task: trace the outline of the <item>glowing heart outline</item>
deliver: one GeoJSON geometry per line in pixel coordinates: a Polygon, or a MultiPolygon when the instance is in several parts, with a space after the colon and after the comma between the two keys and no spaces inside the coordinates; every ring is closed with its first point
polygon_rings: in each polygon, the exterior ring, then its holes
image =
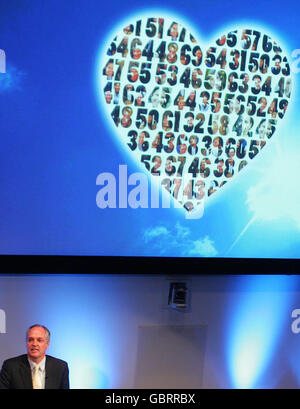
{"type": "MultiPolygon", "coordinates": [[[[287,78],[283,78],[287,81],[288,77],[291,82],[291,75],[288,60],[286,54],[283,50],[281,44],[279,47],[278,42],[274,41],[274,36],[271,37],[269,33],[266,33],[266,30],[252,26],[252,28],[248,28],[251,26],[247,24],[247,28],[242,28],[240,27],[232,29],[226,30],[226,34],[225,42],[226,43],[222,44],[222,38],[221,34],[217,36],[217,39],[214,44],[207,47],[203,48],[203,43],[205,47],[205,43],[202,41],[199,43],[195,41],[194,32],[193,35],[186,29],[187,24],[179,22],[181,19],[170,17],[165,17],[161,18],[157,17],[153,17],[154,13],[151,14],[138,18],[134,21],[131,20],[131,22],[127,24],[123,24],[117,34],[111,37],[108,43],[110,45],[104,47],[104,53],[102,50],[101,57],[97,65],[98,75],[100,77],[100,81],[97,83],[98,91],[101,95],[100,100],[101,98],[102,108],[105,106],[105,110],[111,117],[114,110],[116,106],[120,105],[118,115],[118,123],[113,119],[112,125],[114,125],[114,133],[117,137],[117,140],[120,144],[120,137],[121,137],[123,148],[125,145],[128,154],[128,151],[132,154],[131,157],[136,160],[137,158],[144,171],[147,170],[146,174],[151,175],[150,171],[151,167],[149,167],[151,159],[153,164],[154,156],[153,150],[149,156],[149,152],[143,153],[149,149],[149,142],[147,147],[144,152],[142,149],[142,153],[136,152],[137,146],[133,149],[134,144],[134,140],[140,139],[139,132],[144,133],[143,128],[136,126],[131,126],[134,122],[136,124],[145,122],[145,112],[142,110],[146,110],[146,116],[148,113],[148,118],[151,110],[156,110],[153,108],[160,109],[160,113],[163,113],[163,110],[167,110],[169,108],[162,105],[162,101],[157,103],[160,104],[160,107],[150,106],[149,100],[143,107],[135,108],[137,98],[131,100],[131,103],[126,104],[123,99],[124,104],[121,109],[121,104],[116,104],[111,102],[110,100],[109,104],[105,98],[105,92],[107,89],[107,85],[110,81],[111,84],[120,82],[121,84],[121,89],[124,93],[125,85],[123,84],[129,85],[133,85],[133,86],[137,85],[135,81],[129,81],[129,76],[130,68],[138,68],[138,80],[139,78],[138,86],[144,86],[150,82],[149,87],[145,87],[146,89],[146,96],[150,96],[149,88],[150,90],[150,87],[153,92],[154,87],[158,87],[160,91],[164,88],[166,88],[166,82],[160,84],[156,83],[155,85],[155,78],[160,78],[157,74],[158,64],[164,65],[165,60],[161,60],[159,55],[155,58],[152,54],[150,61],[148,58],[150,54],[145,54],[144,60],[142,55],[137,55],[144,51],[147,45],[151,39],[151,29],[153,34],[155,30],[157,34],[159,31],[160,21],[163,20],[165,25],[163,25],[163,31],[167,25],[169,28],[175,20],[178,24],[179,29],[179,33],[177,39],[171,39],[166,39],[166,36],[164,32],[161,38],[158,39],[154,38],[157,40],[152,48],[152,53],[154,55],[153,50],[159,49],[159,46],[161,46],[162,42],[166,42],[165,50],[167,46],[167,40],[168,40],[168,47],[172,43],[176,43],[177,40],[177,45],[181,46],[180,50],[182,51],[183,45],[187,49],[192,46],[196,47],[200,47],[202,51],[202,60],[199,66],[195,65],[194,64],[194,68],[198,68],[204,71],[205,69],[205,75],[199,74],[203,78],[197,77],[202,79],[201,86],[202,87],[196,88],[194,85],[185,87],[185,83],[183,88],[187,88],[188,91],[192,90],[197,92],[198,91],[207,91],[210,89],[205,85],[204,87],[204,78],[206,82],[206,85],[208,80],[208,76],[214,69],[218,74],[220,71],[224,71],[226,79],[225,80],[225,87],[218,90],[214,88],[211,95],[209,95],[210,100],[211,98],[210,104],[212,108],[213,102],[216,107],[216,101],[211,99],[213,93],[219,92],[219,95],[221,92],[221,96],[218,101],[221,103],[221,107],[224,111],[225,106],[229,110],[228,94],[233,94],[231,93],[236,91],[227,90],[227,80],[229,77],[229,73],[238,73],[237,80],[241,80],[241,74],[245,73],[247,74],[246,66],[250,67],[250,64],[255,67],[256,67],[255,72],[248,72],[248,74],[253,75],[252,80],[255,74],[259,74],[263,80],[266,80],[266,75],[271,76],[271,82],[275,76],[281,73],[287,78]],[[228,62],[227,60],[225,67],[220,65],[220,69],[216,70],[213,66],[211,67],[208,66],[208,61],[212,62],[214,56],[216,61],[220,51],[222,47],[226,47],[227,45],[229,51],[232,52],[234,49],[240,52],[239,58],[244,58],[244,60],[241,64],[235,71],[232,65],[228,69],[230,62],[234,64],[234,54],[233,56],[231,52],[232,61],[230,56],[228,62]],[[115,64],[116,61],[120,72],[120,61],[124,60],[123,66],[121,72],[121,77],[117,79],[116,72],[115,72],[112,79],[109,79],[104,72],[104,60],[106,64],[112,56],[113,57],[116,57],[112,58],[115,64]],[[137,44],[142,47],[140,49],[141,51],[135,55],[133,52],[133,48],[127,48],[127,53],[125,56],[120,49],[117,52],[118,45],[122,44],[122,40],[127,36],[128,40],[129,39],[131,47],[134,39],[140,40],[140,42],[136,41],[137,44]],[[120,114],[121,110],[125,109],[126,107],[133,108],[131,116],[136,119],[132,121],[130,126],[125,125],[121,124],[121,118],[120,114]],[[281,59],[281,63],[285,63],[285,67],[281,67],[280,71],[276,74],[271,71],[273,67],[276,68],[274,60],[274,67],[272,65],[270,55],[272,55],[273,60],[276,55],[279,55],[281,59]],[[238,43],[236,42],[234,45],[234,37],[235,35],[238,42],[242,40],[242,34],[244,30],[247,30],[245,38],[245,44],[244,48],[234,48],[238,43]],[[184,41],[180,42],[179,37],[180,39],[180,35],[185,29],[185,36],[184,41]],[[135,132],[134,139],[132,137],[130,142],[128,138],[128,132],[133,132],[131,136],[133,137],[133,133],[135,132]],[[126,27],[130,29],[131,23],[132,25],[133,31],[129,33],[124,31],[126,27]],[[210,53],[208,58],[207,54],[212,47],[216,48],[217,51],[210,53]],[[144,80],[150,76],[151,82],[150,80],[146,83],[141,81],[140,77],[144,80]],[[265,67],[260,68],[260,63],[262,60],[265,64],[265,67]],[[256,49],[252,49],[257,38],[258,38],[257,42],[256,49]],[[115,44],[115,51],[113,55],[112,53],[113,49],[112,44],[115,44]],[[121,53],[119,54],[122,55],[122,58],[117,58],[117,53],[121,53]],[[247,40],[250,40],[250,44],[251,45],[247,46],[247,40]],[[140,33],[144,30],[144,38],[140,33]],[[243,62],[244,70],[242,70],[242,64],[243,62]],[[127,58],[129,54],[132,58],[127,58]],[[150,65],[150,69],[148,69],[147,65],[150,65]],[[283,69],[285,69],[285,74],[283,74],[283,69]],[[137,29],[141,30],[138,34],[137,29]],[[120,123],[123,128],[119,127],[120,123]],[[147,168],[143,168],[144,164],[147,168]],[[203,50],[207,51],[204,54],[203,50]],[[258,57],[254,54],[259,54],[258,57]],[[271,52],[273,53],[271,54],[266,54],[271,52]],[[248,56],[249,61],[246,60],[248,56]],[[123,80],[123,83],[121,83],[121,79],[123,80]],[[261,45],[259,42],[261,39],[261,45]],[[111,55],[108,55],[110,51],[111,55]],[[123,75],[124,72],[127,75],[123,75]],[[132,144],[130,148],[130,143],[132,144]],[[103,72],[101,73],[101,69],[103,72]],[[142,42],[141,37],[143,40],[142,42]],[[125,83],[124,79],[125,77],[125,83]],[[204,57],[205,54],[205,59],[204,57]],[[133,114],[134,111],[134,116],[133,114]],[[146,160],[145,158],[146,155],[146,160]]],[[[182,194],[180,203],[182,203],[182,206],[187,208],[187,210],[195,209],[198,205],[203,205],[203,201],[208,198],[211,194],[210,187],[214,192],[218,190],[227,182],[233,179],[226,176],[227,180],[225,178],[225,173],[223,167],[222,182],[220,179],[214,180],[218,177],[212,174],[217,171],[215,167],[211,173],[210,171],[210,177],[207,176],[202,178],[195,176],[191,178],[188,173],[181,173],[181,185],[178,189],[182,189],[182,194]],[[193,196],[188,196],[188,192],[186,195],[188,199],[182,200],[184,198],[183,191],[184,193],[183,184],[188,184],[191,183],[192,185],[193,196]],[[201,183],[201,187],[203,195],[202,196],[195,194],[194,186],[197,186],[197,182],[201,183]],[[217,184],[219,185],[209,187],[208,182],[212,185],[216,182],[221,182],[217,184]],[[185,206],[187,202],[192,202],[192,207],[185,206]],[[204,188],[202,187],[204,182],[204,188]]],[[[267,118],[269,122],[269,125],[272,124],[272,121],[276,121],[271,128],[272,136],[277,129],[279,124],[278,122],[283,122],[277,119],[283,119],[287,106],[289,102],[290,96],[286,96],[283,94],[273,89],[268,95],[265,90],[265,98],[267,101],[267,110],[270,109],[270,102],[271,98],[275,99],[274,93],[277,92],[278,94],[277,105],[280,106],[281,112],[278,112],[278,107],[277,108],[277,113],[273,119],[273,114],[267,115],[267,118]],[[283,109],[282,103],[285,98],[286,102],[286,105],[283,109]],[[281,97],[281,99],[278,103],[278,101],[281,97]],[[281,116],[283,117],[279,117],[279,113],[281,116]]],[[[264,136],[261,140],[256,141],[251,134],[251,136],[247,135],[248,139],[244,142],[248,143],[249,151],[246,151],[249,156],[247,159],[253,159],[265,145],[270,139],[266,137],[266,132],[264,136]],[[250,157],[250,150],[252,151],[253,157],[250,157]],[[256,142],[260,142],[256,146],[256,142]]],[[[170,177],[173,177],[172,184],[171,182],[169,187],[171,187],[171,184],[173,189],[169,189],[171,195],[176,199],[178,199],[175,194],[175,180],[178,179],[178,174],[179,168],[183,161],[183,159],[181,162],[177,159],[177,162],[179,162],[179,166],[175,169],[176,175],[173,174],[167,175],[165,168],[165,172],[161,172],[161,176],[154,176],[155,181],[159,180],[159,184],[164,180],[169,179],[170,181],[170,177]]],[[[257,95],[253,93],[248,95],[250,91],[246,91],[244,95],[240,90],[242,86],[240,83],[236,86],[243,98],[243,96],[249,97],[245,98],[244,101],[245,103],[247,100],[252,107],[252,111],[254,108],[254,113],[247,115],[248,118],[253,119],[252,116],[258,113],[257,104],[259,99],[254,97],[257,95]],[[251,97],[250,100],[249,96],[251,97]]],[[[166,60],[168,61],[167,66],[167,71],[173,65],[177,65],[178,70],[177,75],[181,77],[186,69],[186,64],[182,63],[180,64],[177,58],[177,61],[166,60]]],[[[211,130],[210,135],[205,135],[209,133],[207,131],[204,135],[211,138],[210,145],[214,144],[213,143],[212,135],[216,135],[213,130],[212,127],[213,120],[216,116],[217,112],[211,112],[210,115],[211,120],[207,118],[204,114],[205,118],[204,123],[207,123],[206,132],[209,128],[208,124],[210,120],[211,121],[210,126],[211,130]]],[[[162,123],[161,127],[157,129],[149,129],[148,135],[149,141],[153,142],[154,137],[153,133],[165,132],[164,139],[169,131],[166,129],[162,130],[162,123]],[[155,132],[150,132],[153,130],[155,132]]],[[[171,84],[169,83],[172,87],[171,93],[173,93],[171,98],[174,102],[174,94],[180,91],[180,86],[178,87],[178,84],[171,84]]],[[[174,151],[174,147],[172,152],[162,152],[164,153],[159,152],[162,157],[162,163],[166,164],[167,155],[171,156],[170,154],[174,151]]],[[[220,158],[221,154],[217,153],[221,150],[216,149],[214,154],[212,153],[212,149],[209,155],[217,155],[213,157],[220,162],[220,158]]],[[[198,146],[200,140],[198,139],[197,145],[198,149],[194,155],[199,155],[199,151],[202,152],[204,148],[203,144],[198,146]]],[[[178,129],[172,130],[175,135],[174,139],[180,137],[178,136],[184,132],[178,129]]],[[[243,167],[243,166],[247,164],[243,164],[241,158],[237,163],[239,164],[238,172],[235,172],[235,177],[239,172],[243,167]]],[[[189,159],[189,163],[185,160],[185,165],[188,164],[185,169],[190,168],[192,160],[192,155],[190,158],[187,153],[186,157],[189,159]]],[[[234,131],[236,132],[236,136],[233,143],[237,148],[238,142],[237,138],[242,135],[237,132],[239,131],[234,131]]],[[[191,63],[192,58],[196,58],[196,53],[194,53],[193,47],[190,51],[192,54],[189,55],[191,63]]],[[[258,128],[258,121],[256,117],[252,126],[253,130],[258,128]]],[[[192,113],[200,114],[200,103],[199,105],[199,109],[191,109],[192,113]]],[[[232,113],[228,112],[222,112],[224,116],[232,116],[228,118],[233,118],[232,113]]],[[[225,151],[224,140],[221,147],[222,151],[222,155],[225,155],[225,151]]],[[[176,152],[177,158],[184,157],[184,155],[178,151],[176,152]]],[[[234,117],[236,118],[230,122],[232,126],[233,121],[236,125],[238,117],[234,117]]],[[[226,143],[230,137],[227,131],[224,135],[227,139],[226,143]]],[[[176,108],[173,107],[173,112],[175,112],[175,118],[176,116],[176,112],[178,113],[180,110],[175,111],[176,108]]],[[[202,154],[203,157],[208,157],[208,152],[202,154]]],[[[229,157],[228,153],[229,149],[226,155],[226,159],[228,162],[229,157]]],[[[245,106],[244,108],[244,112],[239,114],[240,118],[245,112],[245,106]]],[[[219,125],[218,130],[219,130],[218,134],[221,133],[219,125]]],[[[192,75],[190,78],[190,84],[192,81],[192,75]]],[[[167,145],[160,144],[165,148],[167,145]]],[[[208,147],[206,144],[206,149],[210,148],[213,146],[208,147]]],[[[126,50],[126,46],[124,43],[123,45],[126,50]]],[[[170,77],[166,79],[170,81],[170,77]]],[[[285,93],[285,89],[281,92],[285,93]]],[[[264,118],[260,118],[261,122],[264,118]]],[[[186,109],[185,113],[189,112],[186,109]]],[[[217,137],[217,136],[214,136],[214,140],[217,137]]],[[[266,83],[266,81],[260,81],[262,82],[266,83]]],[[[203,138],[201,141],[204,143],[203,138]]],[[[200,102],[197,100],[197,104],[200,102]]],[[[191,134],[187,135],[191,137],[191,134]]],[[[217,135],[220,137],[223,135],[217,135]]],[[[198,167],[200,173],[200,167],[198,167]]],[[[198,187],[198,193],[200,190],[198,187]]],[[[192,129],[194,130],[196,126],[192,129]]],[[[232,137],[232,132],[230,134],[232,137]]],[[[197,157],[194,156],[193,159],[197,157]]],[[[156,34],[153,36],[156,37],[156,34]]],[[[201,93],[199,92],[198,96],[201,93]]],[[[136,47],[137,49],[140,47],[136,47]]],[[[183,109],[187,107],[185,106],[183,109]]],[[[192,133],[196,133],[195,131],[192,133]]],[[[209,167],[209,171],[211,170],[209,167]]],[[[246,27],[246,25],[243,26],[246,27]]],[[[152,123],[153,126],[153,120],[152,123]]],[[[176,163],[176,157],[175,160],[176,163]]],[[[216,162],[213,163],[216,164],[216,162]]],[[[223,33],[224,35],[224,30],[223,33]]],[[[195,119],[195,114],[194,117],[195,119]]],[[[146,122],[145,125],[146,127],[146,122]]],[[[144,147],[145,149],[145,144],[144,147]]],[[[199,161],[198,164],[199,166],[199,161]]],[[[211,161],[210,164],[211,166],[211,161]]]]}

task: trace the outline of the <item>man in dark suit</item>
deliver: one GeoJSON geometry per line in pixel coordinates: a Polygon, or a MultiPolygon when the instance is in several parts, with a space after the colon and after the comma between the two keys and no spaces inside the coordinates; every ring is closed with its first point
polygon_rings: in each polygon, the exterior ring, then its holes
{"type": "Polygon", "coordinates": [[[50,339],[50,333],[48,329],[41,325],[34,325],[28,329],[26,336],[27,348],[27,354],[22,355],[4,361],[0,374],[0,389],[69,389],[69,373],[68,364],[64,361],[45,354],[49,345],[50,339]]]}

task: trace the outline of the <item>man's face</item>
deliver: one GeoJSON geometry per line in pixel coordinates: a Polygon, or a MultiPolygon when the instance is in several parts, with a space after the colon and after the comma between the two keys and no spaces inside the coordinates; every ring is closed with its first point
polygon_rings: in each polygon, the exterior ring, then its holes
{"type": "Polygon", "coordinates": [[[49,345],[49,341],[47,341],[46,336],[46,331],[41,327],[35,327],[31,329],[30,329],[27,336],[27,353],[30,359],[38,364],[44,357],[47,349],[49,345]]]}
{"type": "Polygon", "coordinates": [[[133,59],[137,60],[138,59],[140,58],[142,54],[142,50],[137,48],[136,48],[132,50],[132,55],[133,59]]]}
{"type": "Polygon", "coordinates": [[[134,82],[138,79],[139,74],[137,70],[138,69],[132,68],[130,72],[131,74],[131,81],[134,82]]]}
{"type": "Polygon", "coordinates": [[[173,24],[170,30],[170,35],[171,33],[172,38],[176,38],[178,35],[178,24],[173,24]]]}

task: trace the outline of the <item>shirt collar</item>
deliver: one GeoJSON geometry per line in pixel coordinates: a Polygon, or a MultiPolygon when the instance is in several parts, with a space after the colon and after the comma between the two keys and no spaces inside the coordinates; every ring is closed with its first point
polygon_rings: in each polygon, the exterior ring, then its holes
{"type": "MultiPolygon", "coordinates": [[[[44,371],[45,369],[46,356],[45,355],[41,362],[40,360],[39,365],[41,371],[44,371]]],[[[34,362],[28,357],[29,365],[30,363],[31,370],[33,370],[33,369],[37,364],[34,362]]]]}

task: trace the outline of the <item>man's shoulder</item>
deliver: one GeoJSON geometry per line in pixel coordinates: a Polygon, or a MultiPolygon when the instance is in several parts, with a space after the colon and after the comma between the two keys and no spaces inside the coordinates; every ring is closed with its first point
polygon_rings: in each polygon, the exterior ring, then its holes
{"type": "Polygon", "coordinates": [[[68,366],[67,362],[61,359],[54,357],[50,355],[46,355],[46,362],[55,364],[63,366],[68,366]]]}
{"type": "Polygon", "coordinates": [[[22,355],[17,356],[6,359],[5,362],[13,363],[15,362],[26,361],[27,356],[26,354],[22,354],[22,355]]]}
{"type": "Polygon", "coordinates": [[[9,358],[5,360],[4,360],[3,364],[8,365],[13,365],[22,363],[26,363],[27,355],[25,354],[23,354],[21,355],[9,358]]]}

